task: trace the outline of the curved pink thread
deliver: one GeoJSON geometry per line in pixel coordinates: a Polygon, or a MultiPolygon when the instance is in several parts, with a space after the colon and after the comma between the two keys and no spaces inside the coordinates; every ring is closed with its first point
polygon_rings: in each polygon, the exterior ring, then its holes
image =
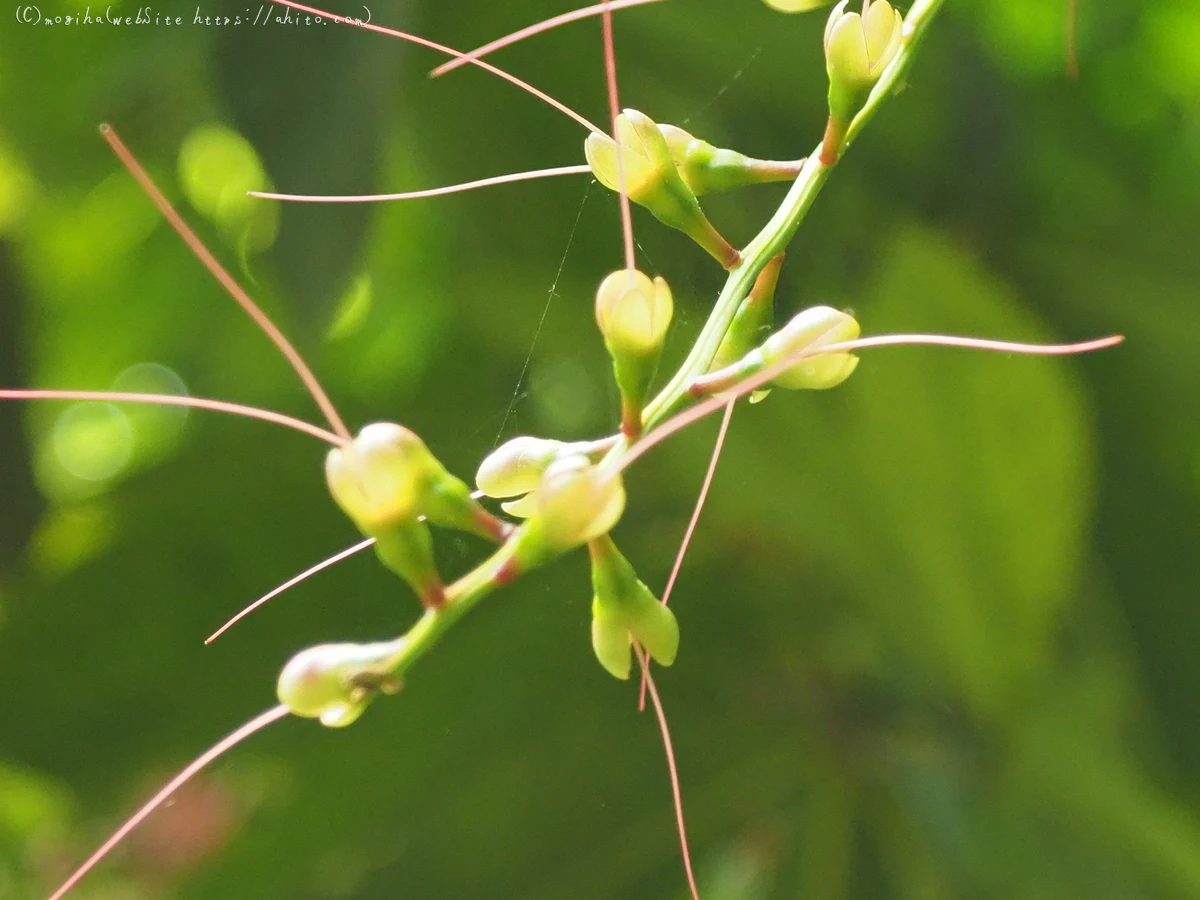
{"type": "Polygon", "coordinates": [[[431,77],[439,77],[473,60],[487,55],[497,50],[562,25],[602,13],[606,6],[614,11],[656,2],[660,0],[612,0],[612,3],[602,3],[561,14],[529,26],[488,43],[434,69],[429,73],[431,77]]]}
{"type": "Polygon", "coordinates": [[[986,339],[941,335],[901,334],[869,337],[798,351],[693,407],[672,417],[639,440],[618,460],[616,472],[623,471],[639,457],[666,438],[725,405],[759,388],[802,359],[830,352],[845,352],[873,347],[904,345],[933,345],[1016,353],[1030,355],[1069,355],[1109,348],[1122,342],[1124,337],[1119,335],[1073,344],[1038,345],[986,339]]]}
{"type": "MultiPolygon", "coordinates": [[[[276,3],[315,15],[329,18],[341,24],[346,24],[405,40],[457,58],[465,58],[466,54],[425,38],[397,30],[341,16],[291,0],[274,0],[276,3]]],[[[604,132],[585,118],[559,101],[524,81],[482,60],[470,59],[470,63],[506,80],[541,100],[579,123],[590,131],[602,133],[604,132]]]]}
{"type": "Polygon", "coordinates": [[[366,195],[305,195],[252,191],[247,192],[248,196],[263,199],[297,202],[330,203],[377,202],[434,197],[478,188],[560,175],[589,173],[591,169],[587,164],[543,169],[486,178],[444,187],[397,193],[366,195]]]}
{"type": "Polygon", "coordinates": [[[351,436],[328,396],[303,358],[290,342],[209,251],[166,198],[110,125],[102,124],[99,129],[102,136],[168,222],[201,262],[277,347],[292,366],[314,399],[334,431],[348,441],[351,436]]]}
{"type": "Polygon", "coordinates": [[[282,425],[313,436],[336,446],[343,446],[349,442],[348,438],[333,433],[310,423],[268,410],[223,401],[179,395],[120,392],[59,390],[26,390],[0,389],[0,399],[25,400],[72,400],[110,402],[124,402],[187,407],[229,413],[282,425]]]}
{"type": "MultiPolygon", "coordinates": [[[[731,399],[727,405],[714,446],[706,474],[672,569],[666,584],[661,601],[662,605],[667,605],[708,495],[722,451],[736,401],[731,399]]],[[[644,710],[647,685],[647,680],[643,674],[639,695],[639,711],[644,710]]]]}
{"type": "Polygon", "coordinates": [[[635,270],[636,262],[630,200],[627,191],[621,146],[617,131],[617,122],[620,111],[615,51],[610,0],[604,0],[601,6],[606,83],[612,129],[612,139],[617,147],[616,157],[619,203],[626,270],[635,270]]]}
{"type": "Polygon", "coordinates": [[[649,668],[646,657],[640,645],[634,642],[634,651],[647,684],[660,728],[668,766],[678,833],[681,845],[682,858],[689,886],[693,900],[700,900],[691,862],[677,766],[665,711],[649,668]]]}
{"type": "Polygon", "coordinates": [[[374,544],[376,539],[372,537],[358,543],[322,561],[273,589],[240,611],[226,622],[204,641],[206,645],[210,644],[239,621],[270,600],[313,575],[374,544]]]}
{"type": "Polygon", "coordinates": [[[289,714],[288,707],[280,705],[266,711],[238,728],[195,759],[170,781],[119,828],[52,894],[49,900],[59,900],[143,820],[192,777],[228,750],[253,734],[289,714]]]}

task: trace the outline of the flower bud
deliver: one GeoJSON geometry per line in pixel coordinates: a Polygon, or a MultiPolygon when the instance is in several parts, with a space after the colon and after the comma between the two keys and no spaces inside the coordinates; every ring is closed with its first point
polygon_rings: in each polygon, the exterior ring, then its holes
{"type": "Polygon", "coordinates": [[[404,646],[404,640],[366,644],[323,644],[306,649],[295,655],[281,671],[277,686],[277,696],[293,715],[318,719],[327,727],[341,727],[351,724],[362,714],[370,700],[379,692],[391,694],[399,690],[399,680],[390,675],[391,661],[404,646]]]}
{"type": "Polygon", "coordinates": [[[371,535],[399,522],[415,521],[426,492],[429,478],[440,466],[420,438],[409,430],[393,423],[374,423],[363,428],[350,444],[330,450],[325,465],[328,486],[336,502],[364,533],[371,535]]]}
{"type": "MultiPolygon", "coordinates": [[[[816,350],[823,346],[853,340],[860,336],[860,326],[852,316],[826,306],[818,306],[800,312],[762,345],[761,352],[764,366],[770,366],[788,357],[806,350],[816,350]]],[[[791,390],[817,390],[835,387],[847,379],[857,366],[858,358],[848,351],[838,351],[830,353],[819,353],[801,359],[772,380],[773,384],[791,390]]]]}
{"type": "Polygon", "coordinates": [[[789,161],[758,160],[732,150],[718,148],[707,142],[696,138],[684,129],[672,125],[660,124],[658,128],[665,138],[673,160],[683,180],[697,197],[709,192],[729,190],[750,185],[792,180],[798,175],[805,160],[789,161]]]}
{"type": "Polygon", "coordinates": [[[522,497],[500,504],[505,512],[517,518],[527,519],[533,515],[537,508],[537,490],[528,493],[522,497]]]}
{"type": "Polygon", "coordinates": [[[641,432],[643,407],[673,313],[673,303],[670,290],[664,279],[657,277],[653,280],[636,269],[622,269],[608,275],[598,289],[595,306],[596,319],[613,363],[614,373],[622,397],[622,431],[629,437],[635,437],[641,432]]]}
{"type": "Polygon", "coordinates": [[[640,271],[633,269],[621,269],[610,274],[603,280],[597,292],[595,304],[596,320],[612,357],[656,358],[662,348],[673,314],[672,294],[666,281],[659,276],[652,280],[640,271]]]}
{"type": "Polygon", "coordinates": [[[533,508],[526,523],[519,533],[517,554],[523,567],[528,568],[605,534],[614,527],[624,510],[625,494],[620,474],[593,464],[583,455],[560,458],[547,469],[537,489],[528,496],[533,508]]]}
{"type": "Polygon", "coordinates": [[[512,438],[488,455],[481,464],[476,475],[476,486],[487,496],[497,498],[514,497],[525,494],[537,487],[545,470],[569,445],[564,442],[527,436],[512,438]]]}
{"type": "Polygon", "coordinates": [[[363,428],[350,444],[331,450],[326,459],[327,483],[336,502],[366,535],[378,537],[382,532],[415,522],[421,516],[438,525],[471,532],[494,541],[502,541],[508,535],[509,527],[482,508],[470,495],[470,488],[446,470],[415,433],[394,423],[374,423],[363,428]]]}
{"type": "MultiPolygon", "coordinates": [[[[694,396],[720,393],[734,388],[740,381],[803,351],[818,351],[821,347],[856,339],[860,332],[858,322],[849,315],[829,307],[817,306],[803,311],[795,316],[781,329],[741,359],[723,368],[692,380],[687,388],[694,396]]],[[[814,352],[796,361],[773,379],[771,383],[783,388],[817,390],[835,387],[850,376],[859,360],[848,351],[836,351],[831,353],[814,352]]],[[[759,391],[758,400],[766,395],[759,391]]]]}
{"type": "Polygon", "coordinates": [[[638,641],[654,660],[665,666],[671,665],[676,657],[679,641],[679,628],[673,613],[659,601],[644,583],[639,580],[633,568],[609,537],[605,536],[589,543],[594,597],[592,607],[592,640],[594,653],[602,666],[617,679],[628,679],[631,669],[631,647],[634,640],[638,641]]]}
{"type": "Polygon", "coordinates": [[[617,117],[615,125],[616,140],[600,133],[591,133],[585,142],[585,155],[596,179],[613,191],[624,191],[632,201],[643,206],[662,222],[688,235],[728,269],[740,262],[740,255],[716,230],[704,215],[694,194],[684,181],[677,169],[663,134],[649,117],[634,110],[627,110],[617,117]]]}
{"type": "Polygon", "coordinates": [[[862,14],[846,11],[849,0],[843,0],[833,9],[826,25],[824,43],[829,81],[830,122],[821,156],[823,162],[830,165],[837,160],[846,129],[853,118],[862,107],[872,89],[888,65],[900,50],[903,34],[903,16],[885,0],[863,0],[862,14]]]}
{"type": "Polygon", "coordinates": [[[768,6],[778,11],[786,13],[806,12],[830,4],[833,0],[763,0],[768,6]]]}

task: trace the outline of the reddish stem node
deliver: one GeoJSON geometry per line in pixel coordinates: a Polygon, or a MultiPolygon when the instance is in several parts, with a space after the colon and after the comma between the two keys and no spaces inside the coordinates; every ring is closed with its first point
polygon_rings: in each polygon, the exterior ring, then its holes
{"type": "Polygon", "coordinates": [[[841,147],[847,131],[847,124],[837,122],[831,115],[827,122],[827,127],[823,137],[819,159],[822,165],[830,167],[836,164],[839,159],[841,147]]]}

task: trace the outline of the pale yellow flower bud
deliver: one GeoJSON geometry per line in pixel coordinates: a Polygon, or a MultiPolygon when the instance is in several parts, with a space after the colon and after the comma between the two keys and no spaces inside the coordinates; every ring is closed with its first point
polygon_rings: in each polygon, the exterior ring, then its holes
{"type": "Polygon", "coordinates": [[[609,350],[615,356],[647,357],[656,355],[660,351],[673,316],[673,300],[669,287],[663,278],[657,276],[653,281],[639,270],[623,269],[609,274],[598,288],[595,304],[596,319],[609,350]]]}
{"type": "MultiPolygon", "coordinates": [[[[852,316],[826,306],[818,306],[800,312],[762,345],[761,352],[764,366],[770,366],[801,352],[856,339],[860,334],[859,324],[852,316]]],[[[772,380],[775,385],[792,390],[820,390],[834,387],[846,380],[857,366],[858,358],[846,350],[805,356],[772,380]]]]}

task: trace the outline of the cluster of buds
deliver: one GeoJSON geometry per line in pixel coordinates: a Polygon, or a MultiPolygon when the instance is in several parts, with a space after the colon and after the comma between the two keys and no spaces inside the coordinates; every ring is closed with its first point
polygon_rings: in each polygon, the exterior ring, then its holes
{"type": "MultiPolygon", "coordinates": [[[[626,497],[620,473],[594,463],[584,455],[569,455],[556,460],[548,466],[534,490],[524,498],[518,512],[528,517],[516,537],[515,560],[522,571],[607,534],[614,527],[624,511],[626,497]]],[[[509,511],[518,513],[511,504],[509,511]]]]}
{"type": "Polygon", "coordinates": [[[523,436],[509,441],[491,453],[481,464],[475,481],[483,494],[500,499],[515,497],[502,505],[507,512],[527,520],[515,537],[517,563],[523,570],[607,534],[620,518],[626,504],[623,483],[619,474],[593,462],[592,457],[612,447],[612,441],[570,443],[523,436]]]}
{"type": "Polygon", "coordinates": [[[770,380],[773,385],[791,390],[820,390],[832,388],[844,382],[857,366],[858,358],[845,350],[823,351],[822,348],[856,339],[861,334],[858,322],[849,314],[824,306],[816,306],[800,312],[761,345],[726,367],[693,380],[688,390],[695,395],[713,394],[728,390],[747,377],[795,358],[770,380]]]}
{"type": "Polygon", "coordinates": [[[471,496],[468,486],[447,471],[414,432],[393,423],[376,423],[364,427],[353,441],[328,453],[325,468],[328,486],[335,501],[365,535],[376,538],[375,549],[381,560],[411,585],[426,606],[438,607],[443,599],[443,585],[433,558],[432,540],[427,522],[476,534],[499,543],[507,537],[512,527],[488,513],[471,496]]]}
{"type": "Polygon", "coordinates": [[[636,269],[622,269],[609,274],[598,288],[595,304],[596,320],[613,363],[614,373],[622,400],[622,430],[630,439],[640,434],[642,426],[642,411],[673,314],[672,294],[665,280],[659,277],[652,279],[636,269]]]}

